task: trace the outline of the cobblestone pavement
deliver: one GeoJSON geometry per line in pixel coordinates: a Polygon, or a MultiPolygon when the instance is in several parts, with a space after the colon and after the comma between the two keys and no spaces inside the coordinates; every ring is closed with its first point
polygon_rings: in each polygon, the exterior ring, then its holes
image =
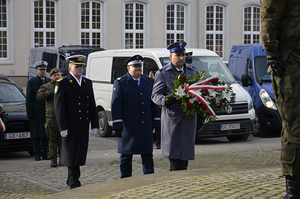
{"type": "MultiPolygon", "coordinates": [[[[279,147],[263,149],[257,148],[257,149],[234,151],[228,151],[207,153],[197,154],[194,161],[190,161],[188,169],[191,170],[207,171],[207,173],[199,172],[200,175],[185,177],[157,183],[145,186],[141,186],[118,193],[115,193],[102,197],[107,198],[283,198],[285,190],[284,179],[280,177],[279,147]]],[[[14,154],[13,157],[0,157],[0,198],[43,198],[49,195],[69,190],[65,183],[67,174],[67,168],[62,166],[55,168],[50,167],[50,161],[36,161],[24,152],[14,154]]],[[[82,187],[91,184],[119,179],[120,175],[119,168],[119,155],[116,151],[116,141],[108,139],[104,142],[112,142],[112,145],[102,149],[90,147],[88,154],[87,164],[81,167],[81,177],[82,187]]],[[[159,150],[154,149],[154,157],[155,173],[166,173],[169,169],[169,164],[168,160],[161,158],[159,154],[159,150]]],[[[133,163],[133,176],[138,176],[142,175],[141,161],[139,156],[134,156],[133,163]]]]}

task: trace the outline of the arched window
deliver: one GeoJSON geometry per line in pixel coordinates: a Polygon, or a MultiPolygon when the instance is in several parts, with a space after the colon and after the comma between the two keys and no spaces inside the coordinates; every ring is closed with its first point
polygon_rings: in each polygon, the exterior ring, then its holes
{"type": "Polygon", "coordinates": [[[34,0],[34,22],[33,33],[34,31],[33,37],[34,45],[42,46],[46,47],[47,46],[55,46],[56,44],[56,31],[57,5],[56,1],[52,0],[34,0]]]}
{"type": "Polygon", "coordinates": [[[126,3],[125,6],[125,10],[124,14],[125,14],[124,18],[125,24],[124,36],[125,36],[124,42],[125,42],[124,46],[126,49],[135,48],[144,48],[145,34],[145,5],[140,3],[126,3]]]}
{"type": "Polygon", "coordinates": [[[102,3],[95,1],[90,1],[86,2],[82,2],[81,5],[81,21],[80,26],[81,28],[80,41],[82,45],[91,45],[101,47],[102,43],[102,12],[103,14],[102,7],[102,3]]]}
{"type": "Polygon", "coordinates": [[[224,28],[225,10],[224,6],[218,5],[211,5],[206,7],[206,20],[205,37],[206,35],[205,44],[206,48],[215,52],[221,57],[223,57],[224,51],[223,53],[224,45],[224,28]]]}
{"type": "Polygon", "coordinates": [[[9,58],[8,57],[8,40],[9,42],[8,35],[8,5],[7,0],[0,0],[0,60],[9,58]]]}
{"type": "Polygon", "coordinates": [[[257,6],[249,6],[244,8],[243,31],[243,40],[244,44],[257,43],[261,42],[260,41],[260,8],[257,6]]]}
{"type": "Polygon", "coordinates": [[[186,14],[186,6],[181,4],[175,3],[173,4],[167,5],[166,9],[166,46],[168,46],[173,43],[179,41],[183,41],[186,39],[185,36],[185,32],[186,26],[185,28],[186,17],[185,12],[186,14]]]}

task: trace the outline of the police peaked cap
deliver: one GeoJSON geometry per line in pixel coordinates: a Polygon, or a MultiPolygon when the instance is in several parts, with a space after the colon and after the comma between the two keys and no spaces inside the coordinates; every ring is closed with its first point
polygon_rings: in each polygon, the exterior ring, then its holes
{"type": "Polygon", "coordinates": [[[73,55],[66,58],[66,60],[70,62],[68,63],[72,63],[76,65],[85,65],[86,56],[84,55],[73,55]]]}
{"type": "Polygon", "coordinates": [[[49,64],[45,61],[38,61],[40,62],[36,62],[34,65],[35,68],[38,69],[46,69],[48,65],[49,64]]]}
{"type": "Polygon", "coordinates": [[[143,64],[143,62],[144,58],[140,55],[135,55],[125,61],[128,67],[129,66],[142,66],[143,64]]]}
{"type": "Polygon", "coordinates": [[[168,48],[167,48],[170,52],[170,53],[185,52],[185,50],[186,42],[182,41],[178,42],[176,42],[168,46],[168,48]]]}
{"type": "Polygon", "coordinates": [[[188,52],[184,55],[186,55],[185,59],[185,63],[190,64],[194,63],[193,62],[193,60],[192,56],[193,52],[188,52]]]}

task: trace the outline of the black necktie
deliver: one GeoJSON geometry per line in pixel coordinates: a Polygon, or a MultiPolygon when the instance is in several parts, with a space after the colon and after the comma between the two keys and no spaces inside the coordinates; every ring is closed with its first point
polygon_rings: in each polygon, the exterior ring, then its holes
{"type": "Polygon", "coordinates": [[[139,81],[138,80],[134,80],[137,84],[139,87],[139,81]]]}

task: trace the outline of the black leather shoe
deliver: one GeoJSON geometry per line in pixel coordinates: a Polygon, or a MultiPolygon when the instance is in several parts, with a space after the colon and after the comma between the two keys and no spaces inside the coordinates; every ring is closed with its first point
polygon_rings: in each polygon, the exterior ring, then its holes
{"type": "Polygon", "coordinates": [[[57,167],[57,160],[51,160],[51,167],[57,167]]]}
{"type": "Polygon", "coordinates": [[[35,161],[40,161],[41,160],[41,156],[35,156],[35,161]]]}
{"type": "Polygon", "coordinates": [[[50,157],[48,156],[42,156],[42,159],[45,160],[50,160],[50,157]]]}

